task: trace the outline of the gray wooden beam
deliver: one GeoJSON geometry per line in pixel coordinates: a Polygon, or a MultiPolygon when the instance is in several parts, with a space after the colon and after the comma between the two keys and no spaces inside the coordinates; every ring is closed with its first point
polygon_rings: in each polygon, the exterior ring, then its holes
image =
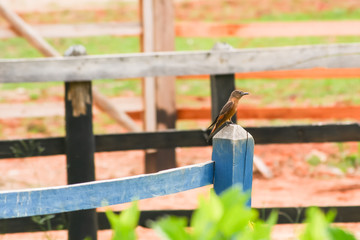
{"type": "Polygon", "coordinates": [[[207,51],[173,52],[144,53],[91,56],[68,58],[26,59],[0,60],[0,83],[11,82],[41,82],[64,81],[84,81],[84,79],[102,79],[115,78],[119,79],[154,76],[176,76],[210,74],[223,74],[241,72],[252,72],[276,70],[288,70],[318,68],[360,68],[360,43],[348,44],[317,45],[250,49],[238,49],[227,51],[207,51]]]}

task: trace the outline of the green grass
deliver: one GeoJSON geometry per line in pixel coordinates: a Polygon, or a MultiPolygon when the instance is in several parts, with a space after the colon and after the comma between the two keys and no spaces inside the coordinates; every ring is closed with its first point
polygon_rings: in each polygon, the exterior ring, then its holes
{"type": "Polygon", "coordinates": [[[187,96],[205,97],[210,95],[210,82],[203,79],[193,79],[189,80],[177,80],[176,83],[176,90],[178,95],[187,96]]]}
{"type": "Polygon", "coordinates": [[[94,86],[97,86],[102,94],[104,94],[108,96],[120,96],[125,93],[127,92],[131,92],[137,96],[141,95],[141,80],[137,79],[125,80],[114,80],[111,79],[107,80],[97,80],[93,81],[94,86]]]}
{"type": "MultiPolygon", "coordinates": [[[[124,37],[124,38],[108,36],[104,36],[102,37],[88,37],[78,38],[56,39],[48,39],[49,43],[59,52],[63,54],[70,46],[78,44],[84,45],[89,55],[105,54],[118,53],[131,53],[140,51],[139,43],[139,39],[136,37],[124,37]]],[[[0,41],[0,58],[36,58],[43,57],[40,53],[22,38],[12,38],[8,39],[4,39],[0,41]]]]}
{"type": "MultiPolygon", "coordinates": [[[[284,13],[266,14],[259,17],[256,21],[298,21],[319,20],[323,21],[328,20],[356,20],[360,19],[360,9],[335,8],[330,10],[324,11],[316,11],[300,12],[284,13]]],[[[249,19],[250,21],[254,21],[256,19],[249,19]]]]}
{"type": "Polygon", "coordinates": [[[182,38],[178,37],[175,42],[177,51],[205,50],[209,50],[213,47],[216,42],[225,42],[229,44],[235,48],[248,48],[271,47],[291,46],[302,45],[324,44],[341,43],[353,43],[360,42],[360,36],[342,36],[340,37],[295,37],[291,38],[289,37],[257,38],[253,39],[233,37],[211,38],[203,38],[199,37],[193,38],[182,38]]]}
{"type": "Polygon", "coordinates": [[[41,57],[42,55],[28,43],[24,39],[20,38],[11,38],[9,39],[2,39],[0,42],[0,50],[1,48],[0,54],[0,58],[32,58],[41,57]]]}
{"type": "MultiPolygon", "coordinates": [[[[335,104],[343,104],[347,105],[354,104],[360,104],[360,95],[358,94],[360,91],[360,79],[286,79],[278,80],[256,79],[251,79],[247,80],[236,80],[236,87],[253,93],[255,100],[254,104],[263,105],[287,106],[298,105],[318,105],[323,106],[335,104]]],[[[251,95],[250,99],[254,97],[251,95]]]]}

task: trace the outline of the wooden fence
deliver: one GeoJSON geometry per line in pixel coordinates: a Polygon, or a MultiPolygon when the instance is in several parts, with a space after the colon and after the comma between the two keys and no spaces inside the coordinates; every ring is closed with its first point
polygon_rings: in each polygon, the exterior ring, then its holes
{"type": "Polygon", "coordinates": [[[216,193],[219,194],[231,186],[237,184],[242,184],[244,191],[251,191],[252,181],[252,172],[254,145],[253,137],[241,127],[235,124],[224,127],[213,139],[213,148],[212,161],[204,163],[162,171],[152,174],[147,174],[119,179],[90,182],[57,187],[34,189],[29,189],[17,191],[0,192],[0,203],[2,207],[0,211],[0,219],[25,217],[89,209],[118,204],[175,193],[213,184],[216,193]]]}
{"type": "MultiPolygon", "coordinates": [[[[66,60],[61,59],[25,61],[17,60],[13,62],[5,62],[0,66],[7,82],[37,81],[41,82],[48,81],[82,81],[82,79],[120,78],[132,78],[144,76],[168,76],[209,78],[209,74],[220,74],[226,72],[235,72],[235,78],[249,78],[253,77],[266,78],[305,78],[309,77],[322,78],[352,78],[360,76],[360,72],[357,49],[359,44],[342,44],[311,46],[303,46],[284,48],[267,48],[259,50],[253,49],[236,50],[225,52],[206,51],[187,53],[168,53],[116,55],[84,57],[78,59],[66,60]],[[14,64],[22,68],[23,72],[16,74],[17,68],[12,67],[14,64]],[[111,68],[110,66],[120,63],[122,68],[111,68]],[[65,74],[57,74],[57,68],[62,68],[65,74]],[[37,71],[43,66],[45,67],[43,73],[37,71]],[[272,61],[271,57],[274,57],[280,61],[272,61]],[[186,63],[190,63],[192,67],[187,67],[186,63]],[[161,67],[168,61],[165,68],[161,67]],[[223,63],[220,59],[226,59],[223,63]],[[105,73],[103,69],[108,69],[105,73]]],[[[274,108],[268,107],[262,108],[250,107],[242,110],[243,119],[331,119],[360,119],[360,106],[326,106],[324,107],[302,107],[297,108],[281,107],[274,108]]],[[[199,109],[182,108],[177,110],[178,119],[207,119],[210,115],[210,108],[199,109]]],[[[139,120],[142,115],[142,111],[127,112],[132,117],[139,120]]]]}
{"type": "MultiPolygon", "coordinates": [[[[79,84],[88,89],[94,79],[120,78],[155,76],[175,76],[211,74],[212,106],[212,116],[216,114],[223,105],[227,97],[234,87],[235,73],[323,68],[325,72],[334,69],[341,69],[345,72],[360,69],[360,44],[337,44],[333,45],[324,45],[238,50],[234,49],[226,50],[191,52],[177,52],[92,56],[83,56],[63,58],[0,60],[0,83],[40,82],[59,81],[68,83],[74,86],[79,84]]],[[[8,140],[0,140],[0,158],[7,158],[67,154],[68,161],[75,159],[76,147],[69,151],[69,145],[81,145],[84,139],[94,139],[87,143],[89,147],[83,154],[92,154],[96,152],[138,149],[148,149],[199,146],[207,146],[206,131],[201,130],[146,132],[120,134],[92,135],[92,130],[78,128],[67,126],[67,137],[8,140]]],[[[360,141],[360,123],[339,123],[337,124],[315,124],[311,125],[254,127],[245,129],[255,138],[256,144],[285,143],[334,142],[360,141]]],[[[5,233],[42,230],[37,224],[33,223],[29,216],[17,219],[10,219],[0,220],[0,232],[5,233]]],[[[346,207],[337,207],[338,215],[336,221],[347,222],[360,222],[360,206],[348,206],[346,207]]],[[[303,220],[303,208],[280,208],[284,215],[279,218],[279,223],[297,222],[303,220]]],[[[186,168],[185,172],[189,171],[193,173],[200,169],[206,173],[198,185],[190,185],[194,187],[210,183],[212,163],[207,163],[199,166],[186,168]]],[[[170,213],[189,217],[193,211],[148,211],[142,213],[140,224],[144,224],[146,218],[155,218],[161,215],[170,213]]],[[[50,220],[53,226],[61,223],[70,229],[67,218],[74,213],[63,214],[57,214],[50,220]]],[[[92,210],[92,216],[98,220],[98,229],[109,228],[103,213],[96,213],[92,210]]],[[[68,180],[74,177],[78,182],[91,177],[91,167],[84,176],[68,176],[68,180]]],[[[72,119],[73,105],[68,102],[66,111],[70,114],[66,121],[78,121],[79,119],[72,119]]],[[[92,189],[96,187],[90,183],[84,183],[73,187],[81,189],[92,189]]],[[[117,186],[123,180],[110,180],[99,183],[117,186]]],[[[61,187],[49,189],[52,194],[57,191],[68,191],[69,187],[61,187]]],[[[6,202],[15,197],[14,193],[9,192],[9,198],[1,196],[0,201],[6,202]]],[[[271,209],[260,209],[261,217],[266,217],[271,209]]],[[[95,199],[96,204],[84,208],[92,208],[101,205],[100,199],[95,199]]],[[[22,195],[25,204],[29,191],[23,191],[22,195]]],[[[66,209],[59,207],[67,211],[78,210],[73,208],[66,209]]],[[[160,175],[148,175],[154,179],[160,175]]],[[[81,121],[92,121],[89,117],[81,121]]],[[[178,174],[177,170],[169,170],[175,174],[178,174]]],[[[180,186],[178,190],[186,190],[180,186]]],[[[117,199],[118,203],[124,201],[117,199]]],[[[91,105],[91,100],[86,106],[91,105]]],[[[51,212],[42,212],[46,214],[51,212]]]]}
{"type": "MultiPolygon", "coordinates": [[[[320,36],[328,37],[347,36],[360,36],[360,21],[356,20],[326,21],[284,22],[246,23],[238,24],[182,21],[172,24],[174,17],[172,13],[174,9],[170,6],[161,4],[156,7],[141,2],[139,6],[142,17],[140,21],[134,22],[89,23],[83,24],[35,24],[31,26],[43,37],[50,38],[62,38],[107,35],[118,36],[141,36],[144,51],[153,50],[154,28],[161,29],[156,35],[158,42],[165,41],[161,46],[173,45],[173,31],[177,37],[238,37],[243,38],[274,37],[297,37],[320,36]],[[163,12],[157,16],[167,15],[164,19],[152,23],[154,11],[163,12]],[[166,22],[170,29],[164,30],[163,26],[157,25],[162,22],[166,22]]],[[[243,113],[243,118],[270,119],[278,118],[283,119],[344,119],[344,116],[351,119],[360,119],[360,106],[343,107],[339,106],[329,107],[312,107],[296,109],[289,114],[290,108],[259,108],[251,107],[243,113]]],[[[282,71],[249,72],[236,74],[236,78],[264,78],[268,79],[295,78],[343,78],[359,76],[359,69],[349,69],[335,68],[328,70],[314,68],[314,69],[282,71]]],[[[200,110],[204,113],[199,115],[197,109],[177,109],[179,119],[199,119],[210,114],[210,108],[200,110]]],[[[0,27],[0,38],[10,38],[18,35],[13,26],[0,27]]],[[[150,98],[145,101],[148,105],[144,113],[150,126],[152,121],[150,98]]],[[[131,116],[136,118],[143,112],[129,112],[131,116]]],[[[88,11],[107,11],[104,9],[97,9],[92,8],[88,11]]],[[[171,112],[175,112],[175,106],[171,106],[171,112]]],[[[174,48],[166,48],[157,50],[171,50],[174,48]]],[[[145,97],[149,88],[145,87],[145,97]]],[[[197,76],[197,78],[204,78],[209,76],[197,76]]],[[[158,98],[165,95],[160,93],[158,98]]],[[[151,86],[150,81],[145,82],[151,86]]],[[[179,76],[185,78],[189,76],[179,76]]]]}
{"type": "MultiPolygon", "coordinates": [[[[162,171],[157,173],[136,176],[119,179],[107,180],[75,184],[65,186],[14,191],[0,191],[0,233],[6,232],[19,231],[12,219],[17,218],[24,224],[25,230],[30,224],[22,222],[32,216],[54,214],[63,214],[71,211],[90,210],[100,207],[171,194],[213,184],[216,193],[220,194],[228,188],[236,184],[241,184],[244,191],[251,192],[252,182],[254,143],[253,137],[239,125],[229,125],[222,129],[213,139],[213,148],[212,161],[195,165],[162,171]]],[[[96,240],[97,223],[93,226],[89,225],[89,215],[81,216],[88,218],[80,222],[72,223],[71,218],[74,213],[70,213],[62,224],[69,229],[76,227],[76,233],[69,234],[69,239],[83,239],[89,236],[96,240]]],[[[79,221],[79,212],[75,212],[79,221]]],[[[248,204],[251,205],[251,199],[248,204]]]]}

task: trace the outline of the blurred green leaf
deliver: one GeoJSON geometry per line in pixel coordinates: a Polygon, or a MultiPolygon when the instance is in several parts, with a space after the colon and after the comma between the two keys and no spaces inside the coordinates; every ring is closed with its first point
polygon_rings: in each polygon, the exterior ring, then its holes
{"type": "Polygon", "coordinates": [[[162,239],[177,240],[184,240],[191,239],[190,235],[186,232],[187,220],[186,218],[182,217],[169,216],[152,223],[151,226],[161,237],[162,239]]]}
{"type": "Polygon", "coordinates": [[[195,239],[217,239],[216,235],[218,234],[217,224],[222,216],[224,210],[221,202],[218,196],[212,190],[210,193],[210,197],[207,201],[202,197],[199,201],[199,207],[195,211],[191,220],[192,234],[195,239]]]}
{"type": "Polygon", "coordinates": [[[219,229],[223,234],[227,238],[229,238],[239,231],[243,231],[246,228],[248,228],[249,221],[253,221],[258,216],[256,211],[255,211],[250,208],[246,207],[246,203],[249,199],[249,195],[242,193],[241,187],[236,186],[224,192],[220,197],[220,199],[224,209],[224,212],[222,217],[218,224],[219,225],[219,229]]]}
{"type": "MultiPolygon", "coordinates": [[[[171,240],[271,240],[271,233],[274,225],[277,223],[278,213],[274,211],[265,222],[260,219],[257,212],[246,205],[249,198],[249,194],[244,194],[240,186],[235,186],[218,196],[211,190],[209,199],[200,198],[199,207],[194,212],[191,222],[191,227],[187,228],[187,219],[184,217],[168,216],[157,221],[151,222],[150,226],[159,234],[162,239],[171,240]]],[[[354,235],[340,228],[331,225],[336,216],[336,210],[331,210],[325,215],[319,208],[313,207],[307,209],[305,222],[306,226],[299,238],[301,240],[355,240],[354,235]]],[[[135,229],[139,219],[140,213],[135,202],[130,208],[117,215],[110,211],[106,212],[109,221],[114,232],[112,239],[117,240],[121,239],[130,240],[136,239],[135,229]]]]}
{"type": "Polygon", "coordinates": [[[254,210],[246,206],[246,204],[249,199],[249,194],[243,193],[240,186],[235,186],[226,191],[221,196],[217,196],[212,190],[208,200],[201,199],[200,201],[199,208],[194,212],[191,224],[192,227],[191,232],[193,239],[202,239],[206,240],[221,239],[270,239],[271,227],[276,221],[278,215],[274,212],[266,223],[258,219],[258,213],[254,210]]]}
{"type": "Polygon", "coordinates": [[[335,226],[331,226],[331,222],[335,219],[336,211],[331,210],[325,215],[320,209],[315,207],[310,207],[312,208],[307,209],[306,214],[306,221],[305,219],[306,227],[303,232],[300,236],[300,240],[337,240],[341,239],[342,240],[355,240],[355,237],[350,233],[335,226]]]}
{"type": "Polygon", "coordinates": [[[327,231],[327,225],[328,223],[324,215],[318,208],[312,207],[306,210],[306,218],[305,222],[307,223],[306,227],[304,231],[300,236],[300,240],[324,240],[329,239],[329,235],[327,231]]]}
{"type": "Polygon", "coordinates": [[[137,202],[133,202],[133,203],[130,208],[126,209],[127,210],[122,211],[122,213],[118,215],[114,214],[111,210],[106,211],[106,214],[109,221],[112,229],[113,229],[113,233],[112,240],[135,240],[136,236],[135,229],[138,223],[140,215],[140,211],[138,209],[137,202]]]}
{"type": "Polygon", "coordinates": [[[356,240],[355,236],[348,232],[340,228],[330,227],[329,230],[330,239],[333,240],[356,240]]]}

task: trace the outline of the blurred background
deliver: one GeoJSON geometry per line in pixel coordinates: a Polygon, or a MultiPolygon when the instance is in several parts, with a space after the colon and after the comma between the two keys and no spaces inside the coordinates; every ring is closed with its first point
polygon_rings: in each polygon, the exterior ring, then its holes
{"type": "MultiPolygon", "coordinates": [[[[360,0],[219,0],[169,0],[160,13],[146,9],[146,1],[126,0],[81,0],[76,1],[34,0],[3,0],[7,7],[23,20],[61,55],[72,45],[82,44],[90,55],[132,53],[147,51],[188,51],[209,50],[218,42],[225,42],[238,49],[320,44],[360,43],[360,0]],[[149,17],[151,13],[150,19],[166,21],[167,29],[174,29],[168,34],[164,32],[164,47],[148,46],[145,33],[149,17]]],[[[357,142],[341,143],[285,144],[256,145],[255,153],[265,165],[266,173],[256,171],[254,176],[253,207],[324,205],[356,205],[360,192],[359,178],[360,146],[357,142]]],[[[252,111],[263,112],[268,108],[274,112],[257,117],[238,114],[238,123],[244,127],[324,123],[360,122],[360,77],[355,75],[341,76],[341,73],[327,74],[315,70],[306,72],[237,75],[236,88],[252,93],[241,100],[240,107],[252,111]],[[292,109],[295,114],[291,115],[287,109],[292,109]]],[[[4,140],[37,137],[65,136],[64,105],[64,83],[52,83],[0,84],[0,139],[4,140]]],[[[61,185],[66,183],[65,156],[60,156],[0,160],[0,190],[61,185]]],[[[200,109],[210,112],[210,85],[209,76],[178,77],[174,82],[174,106],[185,115],[189,112],[186,118],[179,115],[175,123],[178,130],[205,128],[211,123],[210,115],[200,118],[191,117],[191,112],[200,109]]],[[[118,109],[129,114],[140,129],[146,129],[143,117],[145,103],[143,79],[103,79],[93,81],[93,86],[118,109]]],[[[96,178],[100,180],[145,173],[143,150],[95,154],[96,178]]],[[[0,58],[7,59],[45,57],[42,53],[25,38],[16,33],[12,24],[4,18],[0,18],[0,58]]],[[[197,191],[191,191],[172,197],[164,197],[162,201],[149,200],[140,204],[143,209],[164,208],[195,208],[197,191]]],[[[211,160],[211,147],[176,148],[176,165],[182,166],[211,160]]],[[[94,107],[94,134],[120,133],[129,131],[101,109],[94,107]]],[[[284,239],[296,231],[279,229],[284,239]]],[[[208,188],[199,192],[206,195],[208,188]]]]}

